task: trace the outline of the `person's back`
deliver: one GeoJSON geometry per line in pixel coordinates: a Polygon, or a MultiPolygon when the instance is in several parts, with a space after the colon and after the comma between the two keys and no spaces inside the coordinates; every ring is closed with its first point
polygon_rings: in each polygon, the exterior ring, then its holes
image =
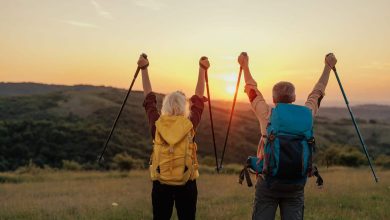
{"type": "Polygon", "coordinates": [[[273,101],[276,108],[271,108],[266,102],[260,91],[258,90],[256,82],[251,75],[248,64],[249,59],[246,53],[242,53],[238,59],[239,65],[243,68],[246,85],[245,90],[248,96],[253,110],[260,123],[260,127],[262,136],[258,147],[257,158],[264,160],[263,171],[264,175],[258,175],[253,210],[252,219],[274,219],[277,208],[279,205],[282,219],[292,220],[299,219],[303,219],[304,209],[304,188],[306,181],[306,175],[310,168],[304,161],[308,161],[310,154],[309,139],[313,136],[311,126],[314,117],[317,113],[327,85],[331,68],[335,65],[337,61],[333,54],[326,56],[324,70],[319,80],[310,94],[304,106],[297,106],[292,104],[296,100],[294,84],[287,82],[279,82],[273,88],[273,101]]]}
{"type": "Polygon", "coordinates": [[[198,164],[196,154],[197,147],[194,141],[195,130],[200,122],[204,106],[204,96],[205,72],[210,65],[207,57],[202,57],[199,63],[199,73],[195,93],[190,99],[190,103],[187,102],[185,94],[179,91],[173,92],[165,96],[162,104],[161,115],[158,110],[156,96],[152,91],[147,68],[150,63],[141,55],[137,64],[142,70],[142,80],[145,98],[143,105],[145,109],[154,143],[150,164],[150,172],[153,183],[152,194],[153,219],[170,220],[174,205],[175,205],[179,219],[188,220],[195,219],[198,190],[197,189],[196,180],[199,176],[198,169],[198,164]]]}

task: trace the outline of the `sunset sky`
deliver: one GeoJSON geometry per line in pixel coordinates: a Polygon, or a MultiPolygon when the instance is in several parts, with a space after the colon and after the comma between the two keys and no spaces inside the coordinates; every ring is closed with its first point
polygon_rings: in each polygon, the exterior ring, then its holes
{"type": "MultiPolygon", "coordinates": [[[[247,51],[250,57],[250,66],[253,74],[266,98],[271,101],[271,88],[278,81],[290,81],[296,85],[298,103],[305,99],[322,72],[324,55],[329,52],[334,52],[339,61],[337,67],[351,104],[372,103],[390,104],[389,90],[390,76],[390,1],[328,0],[271,1],[257,0],[234,1],[228,0],[199,0],[193,1],[175,0],[0,0],[0,81],[11,82],[36,82],[71,85],[76,84],[86,84],[112,86],[127,89],[134,73],[138,56],[142,52],[148,53],[150,62],[150,74],[153,90],[164,93],[180,89],[190,96],[194,91],[196,81],[199,56],[206,55],[211,61],[210,76],[211,95],[218,99],[232,100],[239,67],[235,60],[241,51],[247,51]]],[[[326,92],[327,96],[323,103],[329,105],[338,105],[343,102],[333,74],[326,92]]],[[[239,99],[244,100],[243,87],[244,81],[241,81],[239,99]]],[[[135,89],[142,89],[140,77],[136,82],[135,89]]]]}

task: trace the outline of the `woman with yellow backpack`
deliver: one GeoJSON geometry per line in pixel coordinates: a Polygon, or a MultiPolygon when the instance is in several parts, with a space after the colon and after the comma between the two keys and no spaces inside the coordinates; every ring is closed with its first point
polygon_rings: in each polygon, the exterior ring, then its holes
{"type": "Polygon", "coordinates": [[[154,144],[150,162],[150,174],[153,182],[152,195],[153,215],[155,219],[170,219],[175,204],[179,219],[191,220],[195,218],[197,199],[197,190],[196,179],[199,175],[196,154],[197,146],[194,140],[195,131],[200,121],[204,107],[205,74],[210,65],[207,57],[202,57],[199,62],[199,74],[195,92],[188,104],[185,94],[179,91],[172,92],[164,97],[160,114],[157,108],[157,104],[156,95],[153,93],[148,73],[149,62],[146,57],[141,55],[138,61],[138,65],[142,72],[142,81],[145,98],[143,105],[145,109],[149,122],[154,144]]]}

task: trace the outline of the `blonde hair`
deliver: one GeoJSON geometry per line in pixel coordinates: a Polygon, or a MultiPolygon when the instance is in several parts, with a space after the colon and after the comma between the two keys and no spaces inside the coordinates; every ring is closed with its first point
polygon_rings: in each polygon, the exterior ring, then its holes
{"type": "Polygon", "coordinates": [[[163,100],[161,112],[162,115],[177,116],[181,115],[187,117],[189,117],[189,105],[186,99],[186,97],[184,93],[180,91],[176,91],[166,95],[163,100]]]}
{"type": "Polygon", "coordinates": [[[273,90],[273,99],[275,103],[290,103],[294,102],[296,97],[295,92],[295,88],[293,84],[289,82],[282,81],[274,85],[273,90]]]}

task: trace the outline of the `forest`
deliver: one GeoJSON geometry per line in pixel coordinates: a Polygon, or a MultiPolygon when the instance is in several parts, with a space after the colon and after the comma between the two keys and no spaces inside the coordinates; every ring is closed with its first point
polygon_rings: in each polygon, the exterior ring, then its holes
{"type": "MultiPolygon", "coordinates": [[[[14,170],[32,163],[37,166],[42,167],[62,168],[66,162],[70,161],[79,164],[84,169],[107,169],[116,168],[114,161],[125,160],[135,162],[141,167],[147,167],[152,147],[152,141],[143,107],[143,95],[140,91],[131,94],[110,143],[102,164],[96,162],[119,109],[126,91],[110,87],[80,86],[62,86],[35,84],[4,84],[0,84],[0,171],[7,171],[14,170]],[[11,92],[18,90],[18,94],[11,92]]],[[[334,109],[336,117],[332,117],[332,108],[324,107],[315,121],[315,129],[317,148],[317,163],[328,166],[333,165],[359,166],[367,163],[354,129],[349,118],[340,118],[340,109],[334,109]]],[[[248,103],[238,103],[234,117],[225,159],[227,163],[243,164],[249,155],[255,155],[259,139],[261,135],[258,123],[248,103]]],[[[381,117],[369,118],[371,114],[364,114],[364,111],[357,111],[358,122],[372,158],[378,165],[389,167],[390,162],[390,126],[384,118],[390,116],[381,114],[381,117]]],[[[212,165],[213,152],[208,109],[206,104],[201,123],[197,130],[196,140],[199,146],[198,153],[200,161],[212,165]]],[[[229,114],[230,103],[215,100],[213,104],[213,112],[215,123],[215,130],[218,153],[222,151],[229,114]]],[[[371,112],[376,108],[383,110],[386,106],[371,106],[371,112]]],[[[158,94],[158,101],[161,105],[163,95],[158,94]]],[[[367,105],[362,107],[357,106],[356,109],[367,109],[367,105]]]]}

